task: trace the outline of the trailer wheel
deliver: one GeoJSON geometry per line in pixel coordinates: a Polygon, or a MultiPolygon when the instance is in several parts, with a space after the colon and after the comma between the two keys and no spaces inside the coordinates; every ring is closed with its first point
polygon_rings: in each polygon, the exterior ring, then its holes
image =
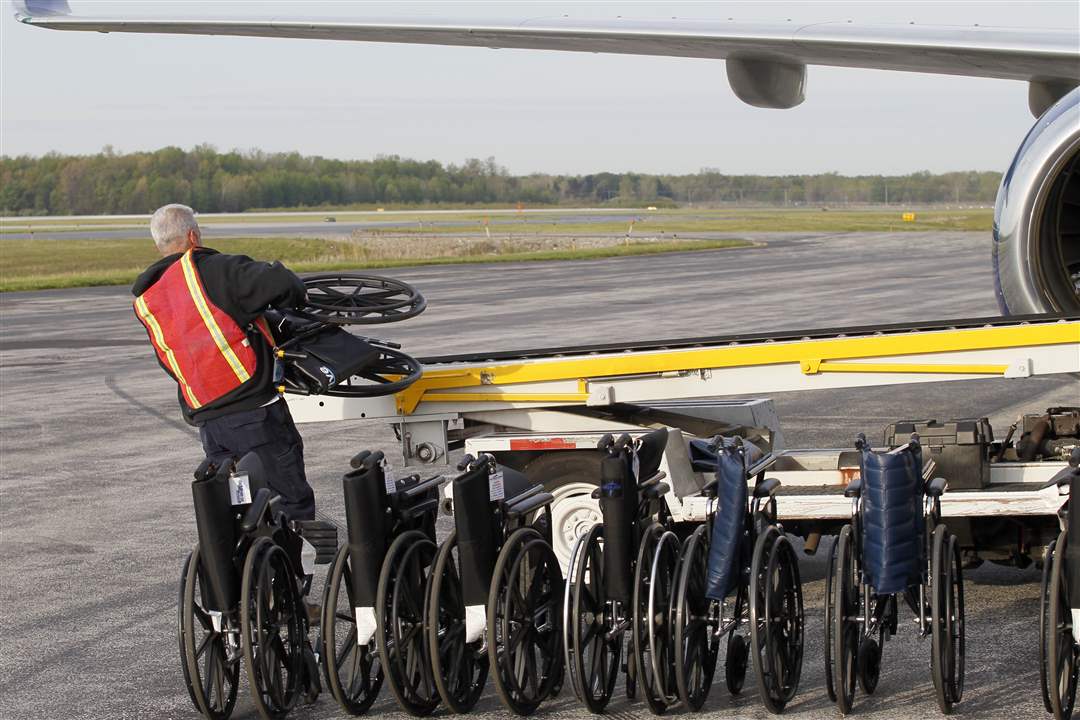
{"type": "Polygon", "coordinates": [[[553,549],[564,573],[568,566],[572,549],[576,539],[602,520],[598,502],[590,497],[599,484],[601,453],[588,451],[551,451],[539,456],[526,466],[525,473],[531,482],[543,484],[544,488],[554,496],[550,507],[553,535],[553,549]]]}

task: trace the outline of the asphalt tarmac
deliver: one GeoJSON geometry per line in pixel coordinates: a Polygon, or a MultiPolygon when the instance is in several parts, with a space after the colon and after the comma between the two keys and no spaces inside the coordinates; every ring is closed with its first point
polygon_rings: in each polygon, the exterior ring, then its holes
{"type": "MultiPolygon", "coordinates": [[[[0,294],[0,718],[195,718],[180,672],[175,639],[177,584],[181,563],[196,538],[188,482],[201,457],[195,431],[181,421],[172,384],[155,364],[125,287],[0,294]]],[[[683,336],[996,315],[988,243],[982,233],[919,234],[776,235],[766,247],[591,261],[407,268],[392,273],[422,289],[430,303],[425,315],[379,331],[418,355],[683,336]]],[[[847,446],[858,430],[877,437],[885,424],[901,418],[989,415],[999,433],[1020,411],[1080,402],[1080,384],[1074,377],[969,381],[775,396],[789,446],[847,446]]],[[[1037,572],[985,565],[967,575],[967,687],[957,717],[1034,719],[1043,716],[1037,673],[1037,572]]],[[[858,695],[856,713],[866,718],[936,718],[929,664],[929,642],[917,640],[904,611],[899,635],[885,647],[881,682],[875,696],[858,695]]],[[[339,479],[351,455],[364,448],[399,451],[389,427],[361,422],[303,426],[308,472],[322,513],[344,525],[339,479]]],[[[807,641],[801,689],[785,715],[796,719],[837,717],[824,691],[821,649],[824,565],[830,545],[826,539],[816,557],[801,559],[806,596],[807,641]]],[[[709,718],[767,717],[751,684],[740,698],[729,697],[719,677],[702,715],[709,718]]],[[[541,708],[539,717],[582,717],[586,713],[568,691],[541,708]]],[[[298,708],[292,717],[309,719],[344,716],[328,694],[314,706],[298,708]]],[[[613,717],[648,717],[645,705],[627,703],[619,689],[609,711],[613,717]]],[[[489,718],[506,716],[490,687],[476,713],[489,718]]],[[[371,711],[374,717],[404,718],[386,692],[371,711]]],[[[243,685],[234,718],[256,717],[243,685]]]]}

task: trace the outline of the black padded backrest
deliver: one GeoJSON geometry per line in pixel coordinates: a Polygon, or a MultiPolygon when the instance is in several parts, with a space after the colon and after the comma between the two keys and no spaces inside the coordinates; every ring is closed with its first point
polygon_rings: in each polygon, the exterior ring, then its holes
{"type": "Polygon", "coordinates": [[[661,428],[650,432],[640,439],[640,446],[638,450],[638,458],[640,469],[638,481],[644,481],[655,475],[659,467],[667,442],[668,432],[666,428],[661,428]]]}

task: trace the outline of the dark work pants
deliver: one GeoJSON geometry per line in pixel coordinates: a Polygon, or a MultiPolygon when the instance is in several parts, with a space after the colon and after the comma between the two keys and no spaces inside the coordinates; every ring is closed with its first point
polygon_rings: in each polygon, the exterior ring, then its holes
{"type": "Polygon", "coordinates": [[[279,400],[267,406],[233,413],[209,420],[200,427],[200,437],[206,456],[219,464],[230,458],[238,459],[252,451],[257,454],[267,475],[265,479],[270,488],[282,497],[278,507],[294,520],[313,519],[315,510],[314,493],[306,479],[303,454],[303,442],[284,400],[279,400]]]}

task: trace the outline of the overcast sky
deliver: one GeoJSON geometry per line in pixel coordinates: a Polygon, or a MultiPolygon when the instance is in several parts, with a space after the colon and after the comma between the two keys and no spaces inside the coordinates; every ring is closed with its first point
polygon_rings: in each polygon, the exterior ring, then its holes
{"type": "MultiPolygon", "coordinates": [[[[0,20],[0,151],[4,154],[91,153],[111,144],[118,152],[210,143],[221,149],[256,148],[354,159],[389,154],[451,162],[491,155],[513,172],[583,173],[601,171],[694,172],[706,166],[730,173],[897,173],[967,169],[1003,170],[1033,120],[1027,108],[1026,83],[878,71],[809,67],[806,102],[791,111],[763,110],[740,103],[728,87],[722,61],[279,39],[64,33],[26,27],[14,22],[12,2],[4,0],[0,20]]],[[[976,24],[1080,29],[1080,2],[657,3],[653,2],[530,3],[192,2],[179,4],[184,14],[247,17],[289,15],[418,19],[426,17],[500,21],[560,13],[578,17],[698,17],[763,21],[851,19],[859,23],[976,24]]],[[[71,1],[76,13],[163,12],[160,4],[71,1]]]]}

